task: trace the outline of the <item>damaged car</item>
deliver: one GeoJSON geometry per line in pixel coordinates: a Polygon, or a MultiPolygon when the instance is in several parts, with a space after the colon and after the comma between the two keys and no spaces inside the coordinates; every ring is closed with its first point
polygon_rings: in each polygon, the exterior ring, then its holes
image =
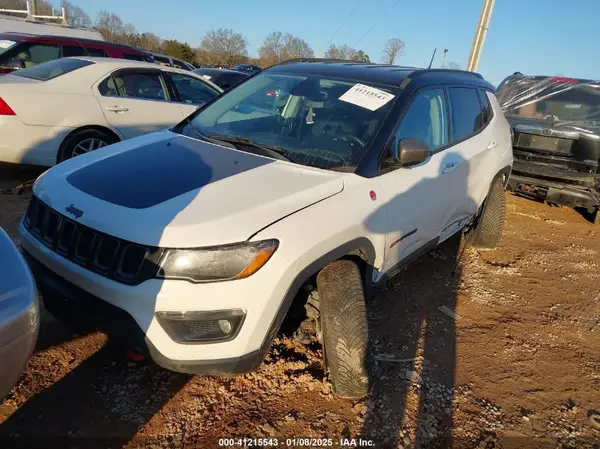
{"type": "Polygon", "coordinates": [[[600,82],[563,77],[528,76],[516,72],[503,81],[498,89],[498,97],[513,132],[514,164],[508,187],[518,194],[550,203],[585,209],[593,223],[600,223],[600,82]]]}

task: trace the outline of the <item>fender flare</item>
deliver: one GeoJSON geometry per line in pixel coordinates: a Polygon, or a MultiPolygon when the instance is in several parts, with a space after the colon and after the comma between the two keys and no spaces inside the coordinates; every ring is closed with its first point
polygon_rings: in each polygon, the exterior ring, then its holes
{"type": "MultiPolygon", "coordinates": [[[[373,244],[367,237],[359,237],[336,247],[309,264],[300,271],[288,287],[275,316],[264,339],[260,349],[264,357],[268,351],[290,308],[301,287],[313,276],[330,263],[346,256],[360,257],[366,264],[366,268],[364,275],[364,280],[367,280],[371,274],[376,252],[373,244]]],[[[369,283],[365,282],[365,290],[369,290],[369,283]]]]}

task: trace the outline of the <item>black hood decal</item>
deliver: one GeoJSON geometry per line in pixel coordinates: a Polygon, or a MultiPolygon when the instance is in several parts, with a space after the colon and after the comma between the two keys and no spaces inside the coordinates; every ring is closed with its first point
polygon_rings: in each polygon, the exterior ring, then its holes
{"type": "Polygon", "coordinates": [[[178,136],[171,139],[149,144],[135,149],[119,153],[86,166],[74,172],[67,177],[67,181],[74,187],[90,195],[110,203],[129,208],[140,209],[149,208],[178,196],[231,176],[274,162],[273,160],[184,137],[178,136]]]}

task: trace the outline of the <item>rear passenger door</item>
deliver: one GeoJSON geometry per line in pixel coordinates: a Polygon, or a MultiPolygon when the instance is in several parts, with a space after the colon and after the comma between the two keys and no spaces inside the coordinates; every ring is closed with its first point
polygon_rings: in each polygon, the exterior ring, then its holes
{"type": "Polygon", "coordinates": [[[451,139],[450,146],[442,171],[448,185],[454,186],[452,200],[457,206],[451,215],[444,217],[445,224],[440,235],[441,242],[449,237],[466,225],[476,212],[487,192],[489,187],[488,168],[495,166],[489,158],[490,153],[496,146],[489,123],[492,118],[491,108],[485,92],[474,87],[460,86],[453,86],[448,88],[451,114],[451,139]]]}
{"type": "Polygon", "coordinates": [[[114,72],[102,80],[95,86],[94,90],[107,122],[121,133],[125,138],[129,138],[171,127],[181,120],[181,112],[179,104],[174,101],[160,69],[123,69],[114,72]]]}

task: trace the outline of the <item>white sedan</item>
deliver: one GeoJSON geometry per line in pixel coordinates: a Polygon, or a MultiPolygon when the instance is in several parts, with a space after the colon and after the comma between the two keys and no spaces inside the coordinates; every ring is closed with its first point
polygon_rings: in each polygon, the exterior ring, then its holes
{"type": "Polygon", "coordinates": [[[222,92],[219,87],[197,74],[171,67],[161,67],[151,63],[105,58],[79,57],[58,59],[40,65],[0,76],[0,162],[51,166],[70,158],[122,140],[173,126],[222,92]]]}

